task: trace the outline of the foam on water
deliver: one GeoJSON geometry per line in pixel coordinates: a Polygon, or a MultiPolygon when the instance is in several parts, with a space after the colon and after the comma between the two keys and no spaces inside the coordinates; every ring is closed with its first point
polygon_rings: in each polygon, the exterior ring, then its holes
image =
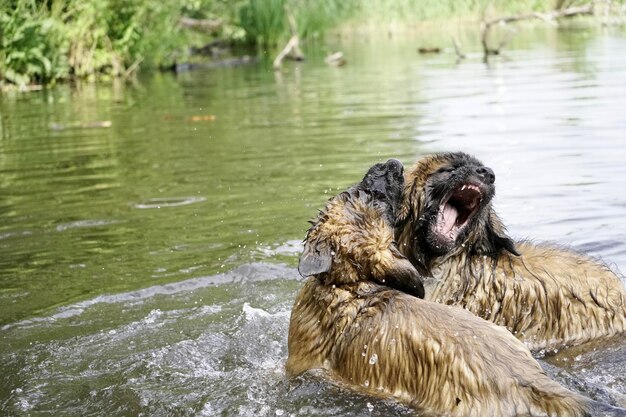
{"type": "MultiPolygon", "coordinates": [[[[2,378],[8,389],[1,408],[10,415],[27,415],[52,412],[61,409],[80,415],[226,415],[251,416],[300,415],[404,415],[408,409],[396,403],[367,398],[324,381],[323,375],[313,372],[290,381],[285,377],[284,366],[287,355],[287,334],[291,304],[300,285],[297,280],[286,280],[275,275],[297,275],[296,269],[267,264],[250,264],[214,277],[205,277],[202,282],[222,282],[216,285],[181,284],[177,290],[164,292],[156,288],[142,293],[142,303],[129,294],[120,294],[113,298],[85,303],[80,313],[54,316],[54,320],[23,322],[5,330],[12,344],[4,349],[2,368],[12,371],[2,378]],[[75,337],[57,338],[55,331],[69,326],[75,329],[75,337]],[[253,279],[224,279],[225,276],[241,278],[240,271],[248,271],[253,279]]],[[[551,376],[568,386],[602,401],[619,404],[626,392],[626,386],[621,371],[625,362],[624,345],[617,343],[603,353],[576,351],[577,360],[563,361],[558,359],[562,352],[544,362],[551,376]]],[[[377,364],[377,355],[371,354],[368,362],[373,366],[377,364]]]]}
{"type": "MultiPolygon", "coordinates": [[[[164,415],[172,412],[186,414],[229,411],[238,402],[243,415],[257,415],[265,409],[257,404],[268,403],[273,396],[265,397],[269,388],[284,384],[283,366],[286,355],[286,339],[290,301],[276,302],[275,285],[267,286],[267,281],[282,279],[279,272],[286,273],[287,268],[271,265],[246,265],[231,272],[192,283],[183,283],[174,291],[163,291],[157,287],[140,293],[144,303],[136,303],[137,294],[122,294],[106,299],[93,300],[80,304],[84,310],[66,309],[76,314],[56,314],[46,320],[19,323],[6,330],[16,340],[21,337],[34,340],[22,352],[3,359],[5,369],[14,369],[13,375],[4,377],[11,388],[9,396],[2,406],[9,412],[43,412],[61,407],[85,415],[92,413],[164,415]],[[70,325],[80,328],[77,336],[59,340],[48,336],[48,341],[38,341],[49,333],[51,324],[62,327],[70,325]],[[114,311],[134,319],[106,326],[114,311]],[[164,294],[174,308],[152,308],[164,294]],[[256,280],[239,280],[241,271],[255,271],[256,280]],[[207,284],[221,282],[222,292],[207,284]],[[225,293],[229,296],[228,302],[216,303],[225,293]],[[24,373],[29,374],[25,380],[19,377],[24,373]],[[100,330],[88,331],[93,327],[100,330]]],[[[295,288],[294,284],[280,294],[280,300],[289,300],[295,288]]]]}

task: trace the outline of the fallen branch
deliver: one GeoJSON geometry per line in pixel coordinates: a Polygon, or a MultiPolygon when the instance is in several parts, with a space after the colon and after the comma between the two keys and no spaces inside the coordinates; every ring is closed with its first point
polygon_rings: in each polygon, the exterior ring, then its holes
{"type": "Polygon", "coordinates": [[[127,79],[132,75],[133,75],[143,61],[144,59],[143,57],[139,57],[129,68],[127,68],[123,75],[123,78],[127,79]]]}
{"type": "Polygon", "coordinates": [[[496,55],[500,54],[501,49],[506,45],[512,36],[511,34],[506,38],[495,48],[489,47],[488,38],[490,29],[495,25],[505,25],[510,23],[524,20],[539,19],[551,23],[560,18],[567,18],[582,15],[589,15],[593,14],[593,4],[591,3],[586,5],[554,10],[546,13],[534,12],[525,14],[503,17],[487,21],[481,22],[481,40],[485,58],[491,55],[496,55]]]}
{"type": "Polygon", "coordinates": [[[199,30],[211,33],[216,33],[220,31],[224,22],[218,19],[213,20],[207,19],[197,19],[186,17],[181,17],[178,22],[181,27],[199,30]]]}
{"type": "Polygon", "coordinates": [[[286,45],[283,49],[274,60],[273,65],[274,69],[281,69],[283,59],[293,52],[295,60],[302,60],[305,58],[299,48],[299,39],[297,35],[293,35],[290,39],[286,45]]]}
{"type": "Polygon", "coordinates": [[[299,40],[297,27],[295,19],[293,15],[287,6],[285,6],[285,12],[292,35],[292,36],[286,45],[283,49],[278,55],[275,59],[273,63],[273,67],[276,71],[281,68],[284,58],[290,56],[293,60],[298,61],[303,61],[305,57],[301,50],[299,46],[299,40]]]}
{"type": "Polygon", "coordinates": [[[345,65],[347,61],[346,61],[342,52],[338,51],[327,56],[324,60],[324,62],[328,65],[339,67],[345,65]]]}

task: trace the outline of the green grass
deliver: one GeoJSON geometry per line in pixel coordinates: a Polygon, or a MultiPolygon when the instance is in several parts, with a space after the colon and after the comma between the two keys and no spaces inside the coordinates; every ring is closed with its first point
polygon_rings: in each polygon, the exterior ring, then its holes
{"type": "Polygon", "coordinates": [[[458,19],[479,21],[485,18],[524,13],[532,11],[544,11],[551,10],[557,7],[565,7],[589,3],[589,1],[580,0],[463,0],[346,0],[343,4],[349,3],[350,17],[348,24],[397,22],[412,24],[428,21],[447,19],[458,19]]]}
{"type": "Polygon", "coordinates": [[[246,0],[240,7],[239,24],[245,32],[247,42],[265,46],[274,46],[291,36],[294,28],[301,38],[311,38],[321,35],[330,28],[335,26],[343,19],[348,17],[350,12],[354,9],[352,0],[341,1],[337,0],[246,0]],[[294,20],[295,28],[290,27],[289,16],[294,20]]]}

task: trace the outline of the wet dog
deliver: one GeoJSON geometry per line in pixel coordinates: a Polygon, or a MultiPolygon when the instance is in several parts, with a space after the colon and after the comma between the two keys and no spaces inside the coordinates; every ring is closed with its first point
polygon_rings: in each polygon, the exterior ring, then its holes
{"type": "Polygon", "coordinates": [[[403,190],[403,166],[399,161],[391,159],[385,164],[378,164],[369,169],[361,183],[331,199],[307,233],[305,248],[299,264],[299,272],[304,277],[318,275],[327,284],[354,284],[365,279],[390,286],[399,290],[420,298],[424,298],[424,290],[421,278],[413,266],[397,249],[392,243],[394,238],[392,225],[400,202],[403,190]]]}
{"type": "Polygon", "coordinates": [[[547,377],[525,346],[505,329],[475,316],[468,311],[420,299],[424,294],[420,274],[399,252],[393,240],[393,224],[398,208],[403,181],[402,166],[398,161],[392,160],[372,167],[361,183],[331,199],[308,231],[298,270],[307,278],[294,304],[289,325],[287,374],[293,376],[318,368],[333,380],[368,394],[398,400],[422,412],[451,416],[588,416],[589,400],[564,388],[547,377]]]}
{"type": "Polygon", "coordinates": [[[485,319],[506,327],[532,349],[558,348],[624,332],[626,328],[626,291],[618,276],[603,264],[584,255],[554,246],[512,241],[490,203],[495,192],[495,174],[474,157],[463,153],[442,153],[423,157],[406,175],[404,198],[399,214],[396,236],[400,249],[424,276],[433,276],[436,285],[428,291],[427,298],[444,304],[460,306],[485,319]]]}

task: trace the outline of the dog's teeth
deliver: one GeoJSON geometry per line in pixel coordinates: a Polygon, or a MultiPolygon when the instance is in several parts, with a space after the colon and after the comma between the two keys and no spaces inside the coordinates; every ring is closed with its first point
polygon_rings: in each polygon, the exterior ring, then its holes
{"type": "Polygon", "coordinates": [[[465,190],[466,189],[466,185],[463,185],[461,189],[461,190],[465,190]]]}

